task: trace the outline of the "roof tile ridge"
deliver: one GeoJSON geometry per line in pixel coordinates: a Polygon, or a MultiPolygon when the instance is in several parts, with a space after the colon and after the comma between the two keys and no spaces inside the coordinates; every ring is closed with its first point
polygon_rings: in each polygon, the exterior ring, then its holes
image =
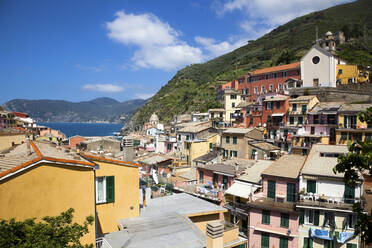
{"type": "Polygon", "coordinates": [[[108,162],[121,164],[125,165],[129,165],[139,167],[141,167],[141,165],[139,165],[139,164],[127,161],[123,161],[112,159],[110,159],[103,157],[91,155],[85,154],[87,153],[80,153],[81,156],[82,154],[82,156],[87,158],[99,160],[108,162]]]}
{"type": "Polygon", "coordinates": [[[38,158],[42,159],[40,158],[43,158],[43,155],[38,148],[35,143],[31,140],[29,141],[34,150],[38,157],[38,158]]]}
{"type": "Polygon", "coordinates": [[[91,162],[80,161],[69,159],[63,159],[52,157],[45,156],[44,158],[43,156],[43,159],[51,162],[55,162],[70,163],[76,164],[87,165],[95,167],[95,164],[91,162]]]}
{"type": "Polygon", "coordinates": [[[25,162],[17,166],[5,171],[0,173],[0,179],[5,176],[11,173],[13,173],[32,164],[38,162],[42,160],[42,157],[39,157],[32,159],[25,162]]]}

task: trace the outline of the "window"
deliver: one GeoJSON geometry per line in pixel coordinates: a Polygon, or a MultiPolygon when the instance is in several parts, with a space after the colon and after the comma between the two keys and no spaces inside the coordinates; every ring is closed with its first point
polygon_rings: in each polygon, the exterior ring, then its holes
{"type": "Polygon", "coordinates": [[[295,184],[293,183],[287,183],[287,201],[289,202],[293,202],[295,201],[295,197],[296,191],[295,184]]]}
{"type": "Polygon", "coordinates": [[[190,136],[188,135],[186,135],[186,140],[189,140],[190,138],[190,136]]]}
{"type": "Polygon", "coordinates": [[[280,241],[280,243],[279,248],[288,248],[288,239],[286,238],[282,238],[281,236],[280,241]]]}
{"type": "Polygon", "coordinates": [[[278,84],[278,89],[281,90],[282,90],[282,84],[278,84]]]}
{"type": "Polygon", "coordinates": [[[258,94],[258,87],[254,87],[254,94],[258,94]]]}
{"type": "Polygon", "coordinates": [[[269,114],[267,117],[267,122],[270,123],[271,121],[271,116],[269,114]]]}
{"type": "Polygon", "coordinates": [[[263,86],[261,86],[261,93],[264,93],[265,89],[265,87],[263,86]]]}
{"type": "Polygon", "coordinates": [[[268,190],[267,197],[270,198],[275,199],[276,191],[276,182],[271,180],[268,180],[268,190]]]}
{"type": "Polygon", "coordinates": [[[186,149],[190,149],[190,143],[186,143],[186,149]]]}
{"type": "Polygon", "coordinates": [[[312,126],[310,132],[311,134],[315,134],[315,128],[316,127],[312,126]]]}
{"type": "Polygon", "coordinates": [[[199,171],[199,179],[200,183],[204,183],[204,171],[199,171]]]}
{"type": "Polygon", "coordinates": [[[318,56],[314,56],[312,59],[313,64],[318,64],[320,62],[320,58],[318,56]]]}
{"type": "Polygon", "coordinates": [[[253,124],[253,117],[250,117],[249,120],[249,124],[253,124]]]}
{"type": "Polygon", "coordinates": [[[354,83],[354,78],[348,78],[348,83],[351,84],[349,83],[354,83]]]}
{"type": "Polygon", "coordinates": [[[251,77],[248,77],[247,79],[247,83],[253,82],[252,81],[251,77]]]}
{"type": "Polygon", "coordinates": [[[231,153],[232,151],[232,157],[237,157],[237,151],[233,151],[232,149],[231,153]]]}
{"type": "Polygon", "coordinates": [[[252,149],[251,159],[255,159],[255,156],[257,153],[256,149],[252,149]]]}
{"type": "Polygon", "coordinates": [[[335,217],[334,212],[324,212],[324,221],[323,226],[326,226],[335,227],[335,217]]]}
{"type": "Polygon", "coordinates": [[[266,108],[267,110],[271,110],[272,108],[272,102],[267,102],[266,104],[266,108]]]}
{"type": "Polygon", "coordinates": [[[277,73],[274,73],[273,76],[275,78],[277,78],[277,73]]]}
{"type": "Polygon", "coordinates": [[[290,117],[289,120],[291,125],[295,124],[294,123],[294,117],[290,117]]]}
{"type": "Polygon", "coordinates": [[[97,194],[96,199],[96,203],[110,203],[114,202],[115,198],[114,176],[108,176],[104,177],[96,177],[96,190],[97,194]]]}
{"type": "Polygon", "coordinates": [[[268,210],[262,210],[262,224],[270,224],[270,211],[268,210]]]}
{"type": "Polygon", "coordinates": [[[292,104],[292,111],[297,111],[297,104],[292,104]]]}
{"type": "Polygon", "coordinates": [[[218,182],[218,174],[213,174],[213,184],[217,184],[218,182]]]}
{"type": "Polygon", "coordinates": [[[261,248],[269,248],[269,238],[270,236],[266,234],[262,233],[261,236],[261,248]]]}
{"type": "Polygon", "coordinates": [[[357,248],[357,244],[355,244],[347,243],[347,247],[345,248],[357,248]]]}
{"type": "Polygon", "coordinates": [[[209,149],[212,149],[213,147],[213,143],[209,143],[209,149]]]}
{"type": "Polygon", "coordinates": [[[178,135],[178,141],[181,141],[181,135],[178,135]]]}
{"type": "Polygon", "coordinates": [[[370,141],[371,139],[371,133],[365,133],[365,141],[370,141]]]}
{"type": "Polygon", "coordinates": [[[333,248],[333,240],[324,240],[324,248],[333,248]]]}
{"type": "Polygon", "coordinates": [[[231,94],[230,97],[230,99],[237,99],[237,95],[235,94],[231,94]]]}
{"type": "Polygon", "coordinates": [[[341,140],[347,140],[347,132],[341,132],[341,140]]]}
{"type": "Polygon", "coordinates": [[[312,210],[305,210],[305,215],[304,222],[307,224],[313,224],[314,222],[314,211],[312,210]]]}
{"type": "Polygon", "coordinates": [[[355,193],[355,188],[352,186],[347,185],[349,184],[345,184],[345,188],[344,195],[345,201],[343,202],[352,204],[354,203],[355,193]]]}
{"type": "Polygon", "coordinates": [[[281,104],[279,100],[277,103],[276,101],[276,109],[279,110],[281,106],[281,104]]]}
{"type": "Polygon", "coordinates": [[[233,101],[232,106],[233,109],[235,107],[235,103],[233,101]]]}
{"type": "Polygon", "coordinates": [[[233,138],[233,144],[237,144],[237,137],[235,135],[233,138]]]}
{"type": "Polygon", "coordinates": [[[340,68],[338,71],[338,74],[342,74],[343,72],[342,68],[341,70],[340,68]]]}
{"type": "Polygon", "coordinates": [[[313,242],[312,238],[304,237],[303,244],[303,248],[313,248],[313,242]]]}
{"type": "Polygon", "coordinates": [[[223,113],[220,113],[219,116],[221,119],[223,117],[223,113]]]}
{"type": "Polygon", "coordinates": [[[307,105],[302,105],[302,109],[301,110],[302,114],[306,114],[307,109],[307,105]]]}
{"type": "Polygon", "coordinates": [[[354,229],[354,228],[356,221],[356,215],[350,214],[346,217],[345,216],[346,220],[345,218],[346,223],[345,226],[350,229],[354,229]]]}
{"type": "Polygon", "coordinates": [[[270,92],[273,92],[273,85],[271,83],[269,87],[270,92]]]}
{"type": "Polygon", "coordinates": [[[314,180],[307,180],[307,192],[310,193],[316,193],[316,181],[314,180]]]}
{"type": "Polygon", "coordinates": [[[269,79],[269,75],[267,73],[265,76],[266,81],[267,80],[269,79]]]}
{"type": "Polygon", "coordinates": [[[224,150],[224,157],[227,158],[228,156],[228,150],[224,150]]]}
{"type": "Polygon", "coordinates": [[[287,72],[282,72],[282,77],[287,77],[287,72]]]}
{"type": "Polygon", "coordinates": [[[168,143],[167,145],[167,149],[168,151],[172,149],[172,144],[168,143]]]}
{"type": "Polygon", "coordinates": [[[299,117],[298,118],[298,124],[302,125],[303,123],[303,117],[301,116],[299,117]]]}
{"type": "Polygon", "coordinates": [[[224,184],[224,189],[227,189],[228,187],[228,177],[224,175],[223,174],[222,181],[223,186],[224,184]]]}
{"type": "Polygon", "coordinates": [[[230,143],[230,137],[228,136],[226,136],[226,143],[230,143]]]}
{"type": "Polygon", "coordinates": [[[281,217],[280,226],[283,227],[288,228],[289,226],[289,214],[283,213],[281,213],[281,217]]]}

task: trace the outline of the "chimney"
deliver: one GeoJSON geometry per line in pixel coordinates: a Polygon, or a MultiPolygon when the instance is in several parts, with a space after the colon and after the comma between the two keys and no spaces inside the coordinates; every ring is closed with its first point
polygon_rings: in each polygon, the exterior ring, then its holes
{"type": "Polygon", "coordinates": [[[26,139],[27,155],[31,155],[30,139],[30,138],[28,136],[26,139]]]}
{"type": "Polygon", "coordinates": [[[224,227],[219,221],[215,221],[213,222],[209,222],[206,227],[206,231],[207,235],[206,240],[206,248],[223,248],[224,244],[223,243],[223,237],[224,227]]]}

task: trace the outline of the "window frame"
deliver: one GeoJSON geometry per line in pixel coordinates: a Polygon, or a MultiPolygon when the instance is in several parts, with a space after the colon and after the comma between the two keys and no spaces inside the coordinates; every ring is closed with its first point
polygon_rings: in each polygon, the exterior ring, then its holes
{"type": "Polygon", "coordinates": [[[96,204],[101,204],[114,203],[115,201],[115,176],[99,176],[95,178],[96,198],[96,204]],[[103,200],[99,200],[98,181],[99,179],[103,179],[102,183],[103,185],[103,200]],[[112,192],[111,196],[108,192],[110,189],[111,187],[112,192]],[[113,183],[111,184],[113,185],[108,185],[109,182],[113,183]]]}
{"type": "Polygon", "coordinates": [[[262,213],[261,224],[270,225],[270,214],[271,216],[270,210],[267,210],[263,209],[261,215],[262,213]]]}
{"type": "Polygon", "coordinates": [[[289,228],[289,224],[290,216],[288,213],[281,213],[280,226],[281,227],[285,228],[289,228]]]}

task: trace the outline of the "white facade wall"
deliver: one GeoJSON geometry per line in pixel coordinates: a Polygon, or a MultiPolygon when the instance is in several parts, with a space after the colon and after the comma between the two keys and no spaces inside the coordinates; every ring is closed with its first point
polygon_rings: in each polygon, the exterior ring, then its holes
{"type": "MultiPolygon", "coordinates": [[[[340,198],[340,199],[344,197],[345,186],[345,182],[341,181],[321,180],[317,179],[319,180],[316,180],[316,193],[320,195],[324,195],[330,197],[340,198]]],[[[300,178],[300,191],[304,188],[306,193],[307,184],[307,180],[306,178],[304,179],[302,175],[300,178]]],[[[361,196],[361,185],[359,185],[355,187],[355,198],[360,198],[361,196]]]]}
{"type": "Polygon", "coordinates": [[[327,55],[321,52],[313,47],[309,51],[301,60],[301,80],[303,80],[303,87],[313,87],[313,82],[315,78],[319,79],[319,87],[336,87],[336,66],[338,61],[332,56],[327,55]],[[319,56],[320,60],[318,64],[314,64],[312,60],[314,56],[319,56]]]}

